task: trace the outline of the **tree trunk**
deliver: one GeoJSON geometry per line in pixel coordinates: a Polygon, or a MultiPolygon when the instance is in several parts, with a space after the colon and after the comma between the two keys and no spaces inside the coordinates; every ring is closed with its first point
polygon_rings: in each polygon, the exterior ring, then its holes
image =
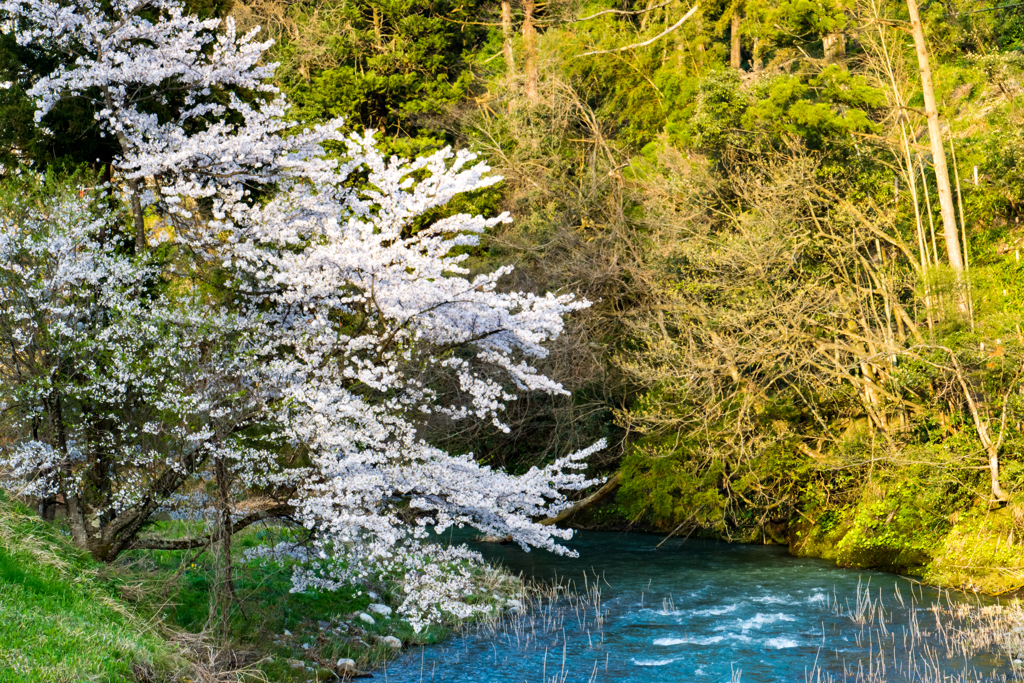
{"type": "Polygon", "coordinates": [[[925,38],[916,0],[907,0],[908,8],[919,66],[932,153],[940,205],[940,210],[950,266],[958,273],[964,270],[956,218],[939,120],[925,38]]]}
{"type": "Polygon", "coordinates": [[[141,205],[140,192],[140,188],[137,180],[127,180],[126,182],[129,188],[131,206],[135,231],[135,252],[140,255],[145,251],[147,244],[143,209],[141,205]]]}
{"type": "Polygon", "coordinates": [[[501,1],[501,18],[503,37],[503,48],[502,50],[507,69],[510,74],[515,73],[515,65],[512,44],[512,36],[513,32],[512,23],[512,15],[511,2],[508,0],[501,1]]]}
{"type": "Polygon", "coordinates": [[[990,447],[988,450],[989,466],[991,482],[991,490],[994,500],[999,503],[1003,503],[1009,501],[1009,496],[1001,487],[999,480],[999,453],[997,448],[990,447]]]}
{"type": "Polygon", "coordinates": [[[990,421],[982,416],[981,408],[975,398],[974,393],[956,356],[951,350],[945,349],[950,356],[954,368],[955,376],[963,391],[964,398],[967,404],[978,435],[986,453],[990,475],[992,496],[994,501],[999,504],[1003,504],[1009,501],[1009,496],[1001,487],[999,480],[999,456],[1005,439],[1009,410],[1006,405],[1013,387],[1013,383],[1002,397],[1002,413],[1000,419],[1000,430],[997,438],[993,441],[990,421]]]}
{"type": "Polygon", "coordinates": [[[230,494],[231,478],[222,458],[215,461],[215,477],[218,491],[217,500],[217,523],[212,535],[216,538],[214,558],[215,564],[215,584],[211,592],[208,620],[208,625],[216,627],[225,638],[229,635],[230,627],[230,619],[232,608],[239,603],[233,581],[233,563],[231,555],[231,546],[233,525],[231,517],[231,498],[230,494]]]}
{"type": "Polygon", "coordinates": [[[827,34],[823,40],[825,55],[827,61],[837,61],[846,57],[846,37],[844,33],[839,32],[827,34]]]}
{"type": "Polygon", "coordinates": [[[56,498],[51,495],[46,496],[40,496],[38,500],[38,514],[41,519],[48,522],[54,522],[56,510],[56,498]]]}
{"type": "Polygon", "coordinates": [[[737,6],[733,13],[731,21],[730,42],[730,66],[734,69],[740,69],[741,63],[741,43],[740,38],[741,16],[741,9],[737,6]]]}
{"type": "MultiPolygon", "coordinates": [[[[143,209],[141,203],[140,187],[138,181],[134,179],[127,179],[126,183],[129,189],[135,232],[135,250],[137,254],[141,254],[145,251],[147,244],[143,209]]],[[[131,151],[127,138],[122,130],[117,130],[116,137],[124,155],[128,155],[131,151]]],[[[108,88],[104,87],[103,92],[106,106],[111,111],[115,110],[112,97],[108,88]]]]}
{"type": "Polygon", "coordinates": [[[531,104],[537,104],[539,100],[538,87],[536,36],[536,30],[534,24],[534,14],[536,6],[535,0],[524,0],[523,5],[525,15],[522,28],[524,41],[525,58],[526,94],[527,101],[531,104]]]}
{"type": "Polygon", "coordinates": [[[618,487],[621,482],[621,472],[617,472],[614,476],[609,479],[599,490],[553,517],[545,519],[540,522],[543,525],[549,525],[558,524],[593,504],[603,499],[618,487]]]}

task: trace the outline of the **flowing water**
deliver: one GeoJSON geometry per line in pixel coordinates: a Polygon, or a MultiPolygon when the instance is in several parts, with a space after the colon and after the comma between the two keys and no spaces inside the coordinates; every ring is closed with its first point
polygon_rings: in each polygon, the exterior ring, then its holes
{"type": "Polygon", "coordinates": [[[376,676],[395,683],[429,682],[477,683],[702,681],[791,681],[828,680],[911,681],[954,680],[944,677],[959,673],[962,681],[1004,679],[1006,658],[994,653],[963,658],[935,645],[936,603],[948,607],[974,598],[942,593],[890,574],[843,569],[823,560],[793,558],[782,547],[738,545],[696,540],[671,540],[656,548],[662,539],[649,535],[582,532],[569,544],[580,553],[576,560],[538,552],[525,553],[512,546],[477,546],[490,558],[530,578],[572,580],[579,598],[561,594],[496,627],[474,630],[439,645],[410,649],[376,676]]]}

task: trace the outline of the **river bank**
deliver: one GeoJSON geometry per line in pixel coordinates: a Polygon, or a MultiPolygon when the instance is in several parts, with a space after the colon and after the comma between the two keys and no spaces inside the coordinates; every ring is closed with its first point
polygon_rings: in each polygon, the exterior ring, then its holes
{"type": "Polygon", "coordinates": [[[29,619],[78,630],[83,642],[74,652],[80,667],[115,667],[113,680],[200,681],[252,674],[287,682],[335,680],[339,659],[352,658],[359,668],[394,681],[431,680],[489,682],[520,680],[557,671],[561,680],[647,680],[655,670],[660,680],[728,679],[734,666],[744,681],[780,680],[813,665],[836,680],[847,667],[863,661],[870,668],[879,665],[863,647],[870,639],[914,632],[914,623],[942,620],[945,641],[921,640],[934,652],[957,657],[957,665],[1004,676],[1013,654],[1024,648],[1006,639],[1020,636],[1021,614],[960,595],[952,595],[869,569],[842,569],[807,552],[829,552],[824,542],[815,543],[816,527],[788,529],[806,539],[803,558],[782,544],[730,544],[711,539],[671,539],[639,533],[581,532],[571,544],[581,555],[572,559],[541,552],[524,553],[515,545],[473,544],[501,569],[495,576],[520,575],[539,582],[534,590],[522,595],[519,581],[489,586],[486,597],[502,608],[481,624],[454,624],[417,634],[373,607],[394,598],[365,590],[321,595],[289,595],[285,570],[268,574],[239,562],[238,588],[246,599],[244,612],[233,615],[233,635],[220,639],[204,625],[213,568],[205,560],[183,566],[158,553],[149,552],[113,569],[94,564],[25,508],[7,503],[0,511],[13,569],[3,578],[21,601],[12,605],[18,619],[5,621],[7,637],[25,657],[0,664],[2,680],[39,680],[40,666],[62,654],[44,630],[31,637],[11,626],[29,619]],[[52,593],[81,593],[107,614],[98,623],[86,609],[64,614],[60,600],[49,606],[39,588],[42,580],[53,582],[52,593]],[[58,569],[65,562],[85,563],[88,583],[70,586],[58,569]],[[39,572],[21,557],[28,548],[46,560],[39,572]],[[120,655],[112,643],[124,639],[130,632],[132,645],[120,655]],[[403,640],[401,651],[387,641],[390,633],[403,640]],[[512,592],[526,603],[508,602],[512,592]],[[196,661],[208,647],[206,662],[196,661]]]}
{"type": "MultiPolygon", "coordinates": [[[[231,551],[235,601],[218,610],[215,587],[224,570],[218,553],[133,550],[111,565],[98,563],[71,543],[62,515],[47,523],[22,501],[0,495],[0,683],[36,683],[40,681],[100,680],[115,683],[237,683],[250,680],[296,683],[333,680],[375,670],[407,648],[443,642],[469,624],[451,615],[417,632],[393,611],[403,595],[400,582],[345,585],[334,591],[291,592],[294,559],[284,555],[274,562],[252,553],[263,541],[294,541],[295,530],[279,525],[253,527],[237,535],[231,551]]],[[[514,576],[487,568],[475,572],[478,601],[495,604],[494,615],[522,603],[523,583],[514,576]]],[[[162,521],[166,533],[184,535],[202,531],[202,522],[162,521]]]]}
{"type": "Polygon", "coordinates": [[[923,501],[905,486],[870,486],[841,504],[807,505],[788,518],[731,530],[727,537],[709,530],[684,525],[677,529],[626,516],[614,494],[567,520],[572,527],[585,530],[641,532],[666,536],[720,539],[732,542],[785,546],[795,557],[820,558],[834,562],[838,567],[879,570],[911,577],[935,587],[994,596],[1013,594],[1024,589],[1024,505],[1015,500],[998,508],[976,500],[972,505],[956,500],[941,508],[923,501]]]}
{"type": "Polygon", "coordinates": [[[903,529],[886,513],[862,509],[838,522],[828,519],[798,519],[789,526],[788,545],[791,554],[802,557],[817,557],[834,561],[840,566],[879,569],[918,578],[929,585],[990,595],[1014,594],[1024,588],[1024,549],[1017,539],[1021,509],[1015,505],[993,510],[981,506],[966,513],[952,516],[947,527],[940,532],[914,537],[912,529],[903,529]]]}

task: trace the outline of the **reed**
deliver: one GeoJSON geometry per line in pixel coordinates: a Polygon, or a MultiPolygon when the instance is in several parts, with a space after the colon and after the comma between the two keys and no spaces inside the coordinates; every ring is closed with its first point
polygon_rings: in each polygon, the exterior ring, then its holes
{"type": "MultiPolygon", "coordinates": [[[[866,582],[860,583],[851,599],[840,600],[834,592],[819,607],[832,617],[847,619],[856,626],[851,640],[856,649],[843,654],[839,641],[830,642],[823,626],[822,639],[813,664],[804,671],[805,683],[958,683],[1007,682],[1024,676],[1024,608],[1019,601],[990,605],[955,598],[948,592],[941,592],[938,600],[926,599],[923,589],[913,584],[895,585],[891,594],[866,582]]],[[[502,666],[513,652],[518,659],[534,654],[541,663],[531,681],[565,683],[569,680],[591,683],[613,679],[608,667],[611,654],[606,647],[605,626],[608,611],[602,602],[603,577],[590,574],[578,581],[565,579],[549,583],[521,581],[522,594],[513,607],[467,627],[459,647],[479,653],[489,649],[495,666],[502,666]],[[580,635],[593,660],[580,667],[580,635]]],[[[670,613],[678,610],[672,595],[661,599],[661,609],[670,613]]],[[[730,683],[741,683],[744,671],[730,666],[730,683]]],[[[422,681],[437,680],[429,670],[420,677],[422,681]]],[[[748,677],[757,677],[757,672],[748,671],[748,677]]]]}
{"type": "MultiPolygon", "coordinates": [[[[1019,655],[1024,652],[1024,610],[1018,600],[1007,604],[988,605],[953,600],[948,592],[940,593],[940,599],[929,605],[923,605],[923,596],[915,595],[912,584],[909,598],[905,598],[897,585],[887,605],[881,591],[873,595],[869,584],[859,584],[853,605],[831,600],[823,607],[838,616],[845,616],[860,627],[855,644],[868,652],[843,663],[841,672],[830,671],[817,662],[828,645],[824,636],[815,664],[805,672],[805,683],[891,683],[898,681],[909,683],[975,683],[1013,680],[1022,672],[1019,655]],[[898,623],[894,622],[894,615],[902,616],[898,623]]],[[[843,659],[838,649],[834,651],[836,661],[843,659]]]]}

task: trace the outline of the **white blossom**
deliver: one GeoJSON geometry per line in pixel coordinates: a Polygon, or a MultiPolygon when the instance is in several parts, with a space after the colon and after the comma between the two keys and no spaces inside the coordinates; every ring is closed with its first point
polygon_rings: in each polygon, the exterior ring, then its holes
{"type": "MultiPolygon", "coordinates": [[[[172,0],[114,0],[110,3],[0,0],[0,12],[19,43],[75,56],[30,86],[40,122],[63,97],[93,98],[100,129],[118,138],[123,152],[115,164],[123,179],[150,183],[140,200],[166,227],[153,237],[197,258],[192,273],[111,248],[103,239],[117,218],[102,213],[85,192],[55,199],[49,208],[20,218],[0,217],[0,330],[11,367],[0,384],[1,411],[23,436],[1,452],[10,477],[35,494],[57,493],[84,502],[88,543],[118,543],[121,521],[162,509],[200,515],[214,503],[198,493],[221,461],[246,490],[287,491],[292,514],[313,533],[314,545],[295,574],[294,590],[335,588],[347,581],[385,577],[400,582],[406,595],[398,610],[417,628],[446,612],[465,617],[477,609],[465,602],[479,554],[430,542],[430,534],[465,525],[561,554],[571,533],[539,522],[570,505],[564,493],[590,486],[584,462],[603,442],[518,477],[480,464],[469,454],[448,454],[420,436],[426,418],[486,420],[503,429],[502,411],[521,392],[567,393],[534,366],[548,354],[545,345],[563,332],[563,316],[589,304],[572,296],[502,291],[500,284],[512,267],[472,276],[465,266],[465,248],[477,245],[482,233],[510,218],[438,213],[455,197],[499,182],[471,153],[446,150],[412,161],[383,157],[370,134],[343,136],[339,120],[299,133],[284,120],[288,104],[268,80],[274,68],[260,61],[269,44],[236,34],[231,20],[197,20],[172,0]],[[230,285],[217,297],[188,282],[212,271],[230,285]],[[166,120],[157,113],[172,83],[181,101],[177,115],[166,120]],[[103,491],[87,489],[103,462],[103,491]],[[255,202],[251,189],[272,187],[274,192],[255,202]],[[327,142],[343,151],[339,160],[324,153],[327,142]],[[459,391],[439,390],[442,376],[459,391]],[[303,458],[282,458],[282,447],[303,458]]],[[[300,555],[278,547],[252,553],[269,558],[300,555]]]]}

